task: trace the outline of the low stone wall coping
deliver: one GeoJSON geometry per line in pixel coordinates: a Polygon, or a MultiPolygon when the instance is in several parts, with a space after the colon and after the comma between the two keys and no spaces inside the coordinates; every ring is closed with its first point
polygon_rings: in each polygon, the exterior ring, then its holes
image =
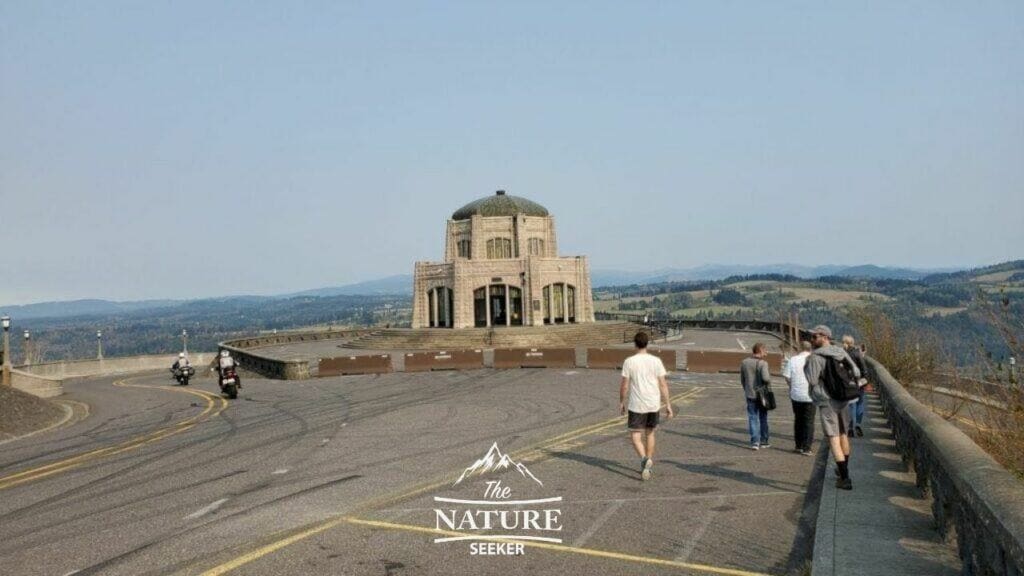
{"type": "Polygon", "coordinates": [[[869,356],[866,360],[880,390],[884,406],[894,430],[898,447],[906,459],[913,463],[919,486],[930,491],[934,499],[933,512],[940,531],[947,536],[955,529],[960,556],[967,574],[1024,575],[1024,484],[998,463],[963,432],[918,401],[877,361],[869,356]]]}

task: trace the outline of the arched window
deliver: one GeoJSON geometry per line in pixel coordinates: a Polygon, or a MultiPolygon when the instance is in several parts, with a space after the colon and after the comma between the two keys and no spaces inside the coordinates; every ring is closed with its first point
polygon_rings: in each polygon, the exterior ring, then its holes
{"type": "Polygon", "coordinates": [[[576,319],[576,288],[572,285],[561,283],[553,283],[543,288],[542,295],[543,320],[545,324],[562,323],[574,323],[576,319]]]}
{"type": "Polygon", "coordinates": [[[531,255],[544,255],[544,240],[540,238],[529,238],[528,241],[528,253],[531,255]]]}
{"type": "Polygon", "coordinates": [[[450,328],[454,327],[453,318],[453,290],[446,287],[438,287],[428,291],[427,296],[428,306],[427,311],[429,319],[428,327],[441,327],[450,328]]]}
{"type": "Polygon", "coordinates": [[[496,238],[487,240],[486,247],[488,259],[508,259],[513,257],[512,246],[512,241],[508,238],[496,238]]]}

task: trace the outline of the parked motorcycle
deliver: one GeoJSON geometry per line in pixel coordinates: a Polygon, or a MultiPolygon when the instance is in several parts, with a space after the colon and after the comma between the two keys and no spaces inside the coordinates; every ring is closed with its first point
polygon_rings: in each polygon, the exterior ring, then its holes
{"type": "Polygon", "coordinates": [[[195,369],[190,366],[185,366],[170,369],[174,378],[181,386],[189,386],[189,381],[195,374],[195,369]]]}
{"type": "Polygon", "coordinates": [[[226,368],[220,371],[219,383],[222,393],[226,395],[231,399],[236,399],[238,394],[238,390],[241,386],[241,382],[234,367],[226,368]]]}

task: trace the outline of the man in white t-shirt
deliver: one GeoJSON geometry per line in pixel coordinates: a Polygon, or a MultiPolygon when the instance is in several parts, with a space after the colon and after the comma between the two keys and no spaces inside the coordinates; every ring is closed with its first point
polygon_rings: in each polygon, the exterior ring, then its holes
{"type": "Polygon", "coordinates": [[[666,376],[666,370],[660,358],[646,352],[649,338],[646,332],[639,331],[633,339],[638,352],[626,359],[622,367],[620,391],[620,413],[628,415],[627,423],[633,447],[641,458],[641,478],[648,481],[652,475],[653,457],[655,446],[655,430],[658,424],[660,407],[663,402],[666,406],[666,417],[671,418],[674,414],[669,398],[666,376]]]}
{"type": "Polygon", "coordinates": [[[794,429],[795,451],[807,456],[813,455],[812,447],[814,438],[814,428],[815,406],[811,397],[808,383],[804,371],[807,359],[811,352],[811,344],[807,341],[801,341],[801,353],[791,357],[783,371],[783,375],[790,387],[790,395],[794,416],[794,429]]]}

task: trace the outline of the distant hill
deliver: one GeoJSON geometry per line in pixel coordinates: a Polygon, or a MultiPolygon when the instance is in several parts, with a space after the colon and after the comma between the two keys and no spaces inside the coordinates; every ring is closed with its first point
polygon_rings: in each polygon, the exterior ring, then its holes
{"type": "Polygon", "coordinates": [[[592,283],[594,287],[619,286],[635,284],[653,284],[669,282],[720,280],[732,277],[765,275],[769,274],[788,275],[806,279],[810,279],[828,276],[838,276],[855,278],[919,280],[940,271],[882,267],[874,265],[845,266],[835,265],[808,266],[784,263],[761,265],[726,265],[712,264],[683,269],[665,269],[647,272],[629,272],[597,269],[592,272],[592,283]]]}
{"type": "Polygon", "coordinates": [[[903,268],[888,268],[871,265],[862,265],[858,266],[844,268],[831,275],[855,278],[893,279],[920,280],[933,272],[928,271],[903,268]]]}
{"type": "Polygon", "coordinates": [[[16,306],[6,306],[1,309],[3,313],[17,319],[49,318],[90,315],[111,315],[155,308],[163,308],[177,306],[187,302],[183,300],[151,300],[119,302],[97,299],[83,299],[79,300],[56,302],[47,302],[16,306]]]}
{"type": "Polygon", "coordinates": [[[413,280],[413,275],[395,275],[379,279],[335,287],[330,287],[307,290],[286,295],[282,297],[309,296],[321,296],[368,295],[401,294],[412,294],[413,280]]]}
{"type": "Polygon", "coordinates": [[[932,274],[923,278],[924,283],[933,284],[971,280],[975,280],[1000,274],[1004,275],[1008,278],[1016,273],[1024,272],[1024,260],[1015,260],[993,265],[971,269],[932,274]]]}
{"type": "MultiPolygon", "coordinates": [[[[723,280],[732,277],[772,274],[787,275],[810,279],[826,276],[838,276],[874,279],[898,279],[934,281],[964,277],[976,271],[960,271],[936,275],[937,270],[924,270],[881,267],[873,265],[847,266],[832,265],[810,266],[783,263],[760,265],[732,265],[710,264],[691,268],[677,269],[672,268],[636,272],[608,269],[592,270],[592,284],[594,288],[672,282],[723,280]]],[[[378,279],[338,286],[313,289],[270,297],[232,296],[195,300],[149,300],[122,302],[94,299],[41,303],[17,306],[0,307],[1,312],[22,319],[113,315],[158,308],[174,307],[206,300],[211,301],[228,302],[240,299],[253,300],[266,300],[311,297],[411,295],[413,282],[412,275],[394,275],[378,279]]],[[[978,269],[982,274],[1012,269],[1016,263],[1010,263],[978,269]]],[[[1016,267],[1024,267],[1024,261],[1017,261],[1016,267]]]]}

